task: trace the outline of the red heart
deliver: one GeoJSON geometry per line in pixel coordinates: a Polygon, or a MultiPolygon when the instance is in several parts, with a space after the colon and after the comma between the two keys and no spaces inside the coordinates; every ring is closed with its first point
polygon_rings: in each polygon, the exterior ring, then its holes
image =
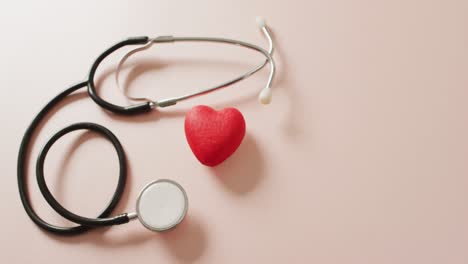
{"type": "Polygon", "coordinates": [[[207,106],[200,105],[192,108],[185,116],[185,132],[188,143],[193,152],[196,157],[202,164],[213,167],[221,163],[234,153],[241,143],[245,134],[245,121],[240,111],[234,108],[227,108],[217,111],[207,106]]]}

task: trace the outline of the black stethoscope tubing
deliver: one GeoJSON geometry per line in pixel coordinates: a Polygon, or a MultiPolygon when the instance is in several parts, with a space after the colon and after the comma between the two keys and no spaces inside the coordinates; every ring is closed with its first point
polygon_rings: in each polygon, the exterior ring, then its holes
{"type": "Polygon", "coordinates": [[[122,41],[112,46],[101,54],[95,61],[92,66],[87,80],[79,83],[65,90],[56,96],[44,106],[32,121],[23,136],[20,146],[17,165],[17,180],[20,197],[24,208],[28,215],[35,224],[44,230],[59,235],[73,235],[83,233],[95,227],[108,226],[127,223],[129,220],[127,213],[121,214],[113,217],[109,217],[117,205],[122,196],[126,181],[127,169],[125,154],[122,145],[112,132],[106,128],[94,123],[76,123],[66,127],[55,134],[48,140],[38,156],[36,167],[36,174],[39,187],[41,192],[50,206],[63,217],[77,224],[76,226],[70,227],[62,227],[51,224],[40,218],[31,205],[29,194],[27,190],[26,169],[28,153],[33,135],[39,124],[50,111],[69,95],[87,86],[89,96],[99,105],[105,109],[118,114],[130,115],[148,112],[152,109],[151,102],[130,106],[120,106],[112,104],[101,98],[96,91],[94,81],[94,77],[99,64],[109,55],[120,48],[129,45],[145,44],[149,41],[149,37],[136,37],[122,41]],[[119,172],[118,183],[110,202],[97,218],[89,218],[77,215],[64,208],[53,196],[48,188],[44,177],[44,173],[43,169],[46,156],[51,146],[59,139],[70,132],[83,129],[96,132],[103,136],[111,142],[117,153],[119,161],[119,172]]]}
{"type": "Polygon", "coordinates": [[[95,87],[94,78],[97,69],[101,62],[108,56],[115,51],[125,46],[130,45],[140,45],[148,43],[151,40],[146,36],[144,37],[136,37],[125,40],[115,44],[102,53],[95,61],[92,65],[91,69],[88,76],[88,92],[90,96],[97,104],[105,109],[118,114],[129,115],[143,113],[148,112],[152,110],[152,102],[147,102],[129,106],[119,106],[108,102],[103,99],[98,95],[95,87]]]}

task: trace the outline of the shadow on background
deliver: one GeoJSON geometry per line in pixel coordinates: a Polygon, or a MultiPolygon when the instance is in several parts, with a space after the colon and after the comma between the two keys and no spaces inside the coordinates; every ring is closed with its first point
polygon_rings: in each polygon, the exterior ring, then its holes
{"type": "Polygon", "coordinates": [[[175,229],[167,231],[168,232],[161,233],[161,237],[173,256],[174,256],[178,259],[183,260],[188,262],[192,262],[196,260],[202,256],[206,248],[207,241],[205,232],[200,222],[198,222],[196,218],[191,215],[187,215],[183,222],[178,225],[175,229]]]}
{"type": "Polygon", "coordinates": [[[264,161],[260,149],[252,136],[247,133],[242,143],[235,153],[225,161],[219,165],[210,169],[211,171],[222,184],[225,187],[232,192],[238,194],[245,194],[254,190],[264,178],[264,161]]]}

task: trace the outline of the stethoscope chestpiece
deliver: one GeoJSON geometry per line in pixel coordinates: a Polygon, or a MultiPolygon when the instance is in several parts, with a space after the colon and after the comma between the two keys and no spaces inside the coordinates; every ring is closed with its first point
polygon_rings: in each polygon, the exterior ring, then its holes
{"type": "Polygon", "coordinates": [[[182,186],[172,180],[164,179],[160,179],[150,183],[143,188],[138,197],[136,204],[136,213],[128,215],[132,218],[138,218],[141,223],[148,229],[152,231],[165,231],[173,228],[183,221],[188,209],[188,199],[185,191],[182,186]]]}

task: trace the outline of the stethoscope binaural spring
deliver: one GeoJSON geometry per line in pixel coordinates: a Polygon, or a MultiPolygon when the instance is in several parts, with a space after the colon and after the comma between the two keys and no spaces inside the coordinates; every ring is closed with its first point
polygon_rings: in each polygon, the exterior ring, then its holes
{"type": "Polygon", "coordinates": [[[17,179],[20,196],[24,209],[35,224],[46,231],[61,235],[67,235],[80,234],[94,228],[128,223],[131,219],[139,219],[143,226],[153,231],[163,231],[173,228],[183,220],[188,210],[188,199],[185,190],[176,182],[166,179],[160,179],[152,182],[143,188],[138,197],[135,212],[125,213],[114,216],[110,216],[122,196],[126,181],[127,167],[125,153],[121,144],[115,135],[108,129],[98,124],[86,122],[72,124],[55,133],[46,143],[38,156],[36,164],[36,176],[40,191],[50,206],[63,217],[78,225],[71,227],[63,227],[50,224],[41,218],[32,207],[27,189],[26,172],[27,157],[33,135],[45,116],[69,95],[87,86],[89,95],[100,107],[117,114],[130,115],[148,112],[155,108],[166,107],[188,99],[224,88],[245,79],[259,71],[269,63],[270,71],[266,86],[262,89],[259,95],[259,102],[266,104],[271,101],[271,88],[275,73],[275,64],[272,57],[273,49],[273,41],[268,27],[263,19],[258,19],[257,23],[268,40],[269,46],[268,51],[254,44],[236,40],[223,38],[201,37],[183,37],[163,36],[154,38],[142,37],[131,38],[117,43],[106,50],[98,57],[92,65],[87,80],[74,85],[57,95],[42,108],[30,124],[23,137],[19,150],[17,166],[17,179]],[[105,100],[98,95],[94,81],[97,68],[104,59],[116,50],[129,45],[142,45],[126,54],[118,64],[116,78],[117,84],[119,88],[118,74],[122,65],[129,56],[139,51],[146,49],[155,44],[174,42],[194,42],[212,42],[236,45],[256,51],[265,56],[265,61],[246,73],[238,77],[210,88],[200,90],[190,94],[159,100],[153,100],[145,98],[135,98],[127,95],[128,98],[139,103],[127,106],[119,106],[105,100]],[[110,201],[103,211],[95,218],[84,217],[73,213],[62,206],[55,198],[47,187],[44,174],[44,164],[48,152],[54,143],[67,134],[78,130],[91,130],[101,135],[112,143],[117,153],[119,164],[118,184],[110,201]]]}

